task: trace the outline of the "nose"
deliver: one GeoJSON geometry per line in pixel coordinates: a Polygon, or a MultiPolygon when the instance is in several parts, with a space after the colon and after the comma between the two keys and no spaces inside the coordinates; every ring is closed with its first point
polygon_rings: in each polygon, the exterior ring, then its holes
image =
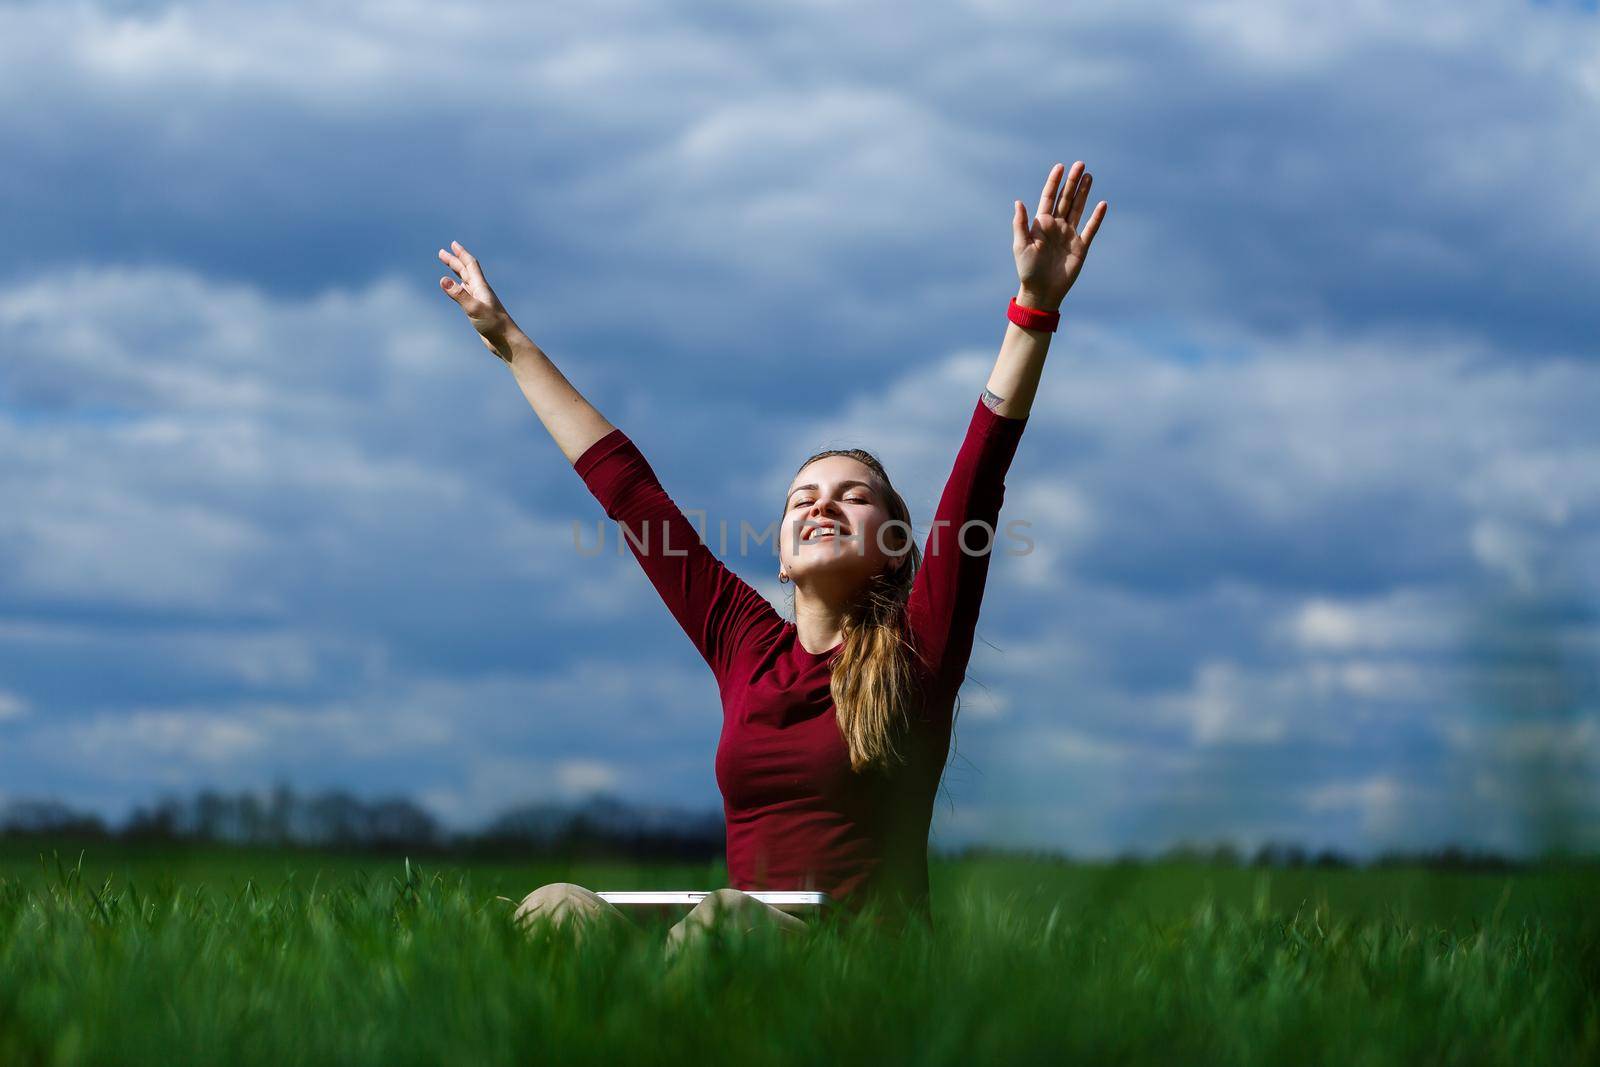
{"type": "Polygon", "coordinates": [[[819,499],[808,512],[808,519],[815,520],[825,515],[837,519],[839,515],[837,504],[830,499],[819,499]]]}
{"type": "Polygon", "coordinates": [[[837,506],[830,500],[819,498],[804,514],[802,521],[796,532],[799,539],[804,540],[810,528],[818,524],[824,516],[831,518],[837,523],[842,523],[841,519],[837,513],[837,506]]]}

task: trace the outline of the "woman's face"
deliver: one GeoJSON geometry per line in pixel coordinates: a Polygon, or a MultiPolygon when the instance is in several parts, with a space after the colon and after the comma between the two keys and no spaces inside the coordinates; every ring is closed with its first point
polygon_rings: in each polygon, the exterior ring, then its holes
{"type": "Polygon", "coordinates": [[[900,550],[909,532],[902,527],[882,528],[892,519],[885,493],[875,473],[862,462],[847,456],[826,456],[807,465],[795,477],[790,486],[780,530],[780,557],[782,573],[797,582],[809,576],[825,574],[834,579],[847,578],[863,582],[906,558],[900,550]]]}

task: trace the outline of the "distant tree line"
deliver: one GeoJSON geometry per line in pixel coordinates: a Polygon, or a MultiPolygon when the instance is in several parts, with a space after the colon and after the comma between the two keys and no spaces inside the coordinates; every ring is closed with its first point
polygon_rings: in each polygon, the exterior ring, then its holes
{"type": "MultiPolygon", "coordinates": [[[[1557,853],[1534,858],[1513,857],[1491,850],[1479,849],[1448,843],[1432,848],[1383,850],[1366,862],[1328,847],[1314,852],[1294,843],[1268,841],[1249,853],[1228,842],[1205,844],[1181,842],[1154,853],[1123,852],[1112,861],[1117,865],[1134,866],[1152,863],[1197,863],[1213,866],[1329,869],[1411,867],[1465,871],[1519,871],[1545,863],[1600,864],[1600,856],[1557,853]]],[[[1026,858],[1074,862],[1073,858],[1058,852],[1005,849],[979,845],[964,848],[954,854],[960,858],[1026,858]]]]}
{"type": "MultiPolygon", "coordinates": [[[[0,839],[63,837],[157,843],[185,842],[479,856],[535,855],[568,858],[609,858],[704,862],[724,856],[725,834],[722,812],[635,804],[602,792],[572,803],[541,801],[509,808],[473,832],[448,831],[414,801],[399,797],[366,801],[342,789],[303,796],[281,783],[264,796],[204,789],[188,798],[169,796],[135,810],[119,827],[56,800],[13,800],[0,806],[0,839]]],[[[1159,862],[1194,862],[1212,865],[1287,868],[1414,867],[1482,871],[1515,870],[1537,862],[1451,844],[1428,850],[1386,850],[1365,863],[1330,848],[1311,851],[1295,843],[1266,842],[1247,855],[1231,843],[1199,844],[1182,842],[1155,854],[1122,853],[1114,862],[1125,865],[1159,862]]],[[[959,858],[1022,858],[1073,863],[1069,854],[974,845],[947,854],[959,858]]]]}
{"type": "Polygon", "coordinates": [[[231,794],[206,788],[187,798],[170,796],[134,810],[119,827],[56,800],[13,800],[0,806],[0,838],[72,837],[154,843],[198,842],[240,845],[483,855],[539,854],[575,858],[627,857],[698,862],[722,856],[725,836],[722,813],[633,804],[605,793],[572,803],[536,802],[509,808],[474,832],[449,831],[416,802],[400,797],[366,800],[341,789],[305,796],[280,783],[265,796],[246,791],[231,794]]]}

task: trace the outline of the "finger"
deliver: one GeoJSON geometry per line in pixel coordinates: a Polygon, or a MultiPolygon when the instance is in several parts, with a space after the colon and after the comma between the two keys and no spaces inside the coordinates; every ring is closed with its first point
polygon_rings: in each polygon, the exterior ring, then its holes
{"type": "Polygon", "coordinates": [[[465,266],[460,259],[443,249],[439,249],[439,256],[458,276],[465,277],[465,266]]]}
{"type": "Polygon", "coordinates": [[[1040,199],[1036,217],[1043,217],[1052,213],[1052,207],[1055,201],[1059,187],[1063,165],[1057,162],[1052,168],[1047,177],[1040,199]]]}
{"type": "Polygon", "coordinates": [[[1098,230],[1101,221],[1104,217],[1108,208],[1108,202],[1101,201],[1097,206],[1088,223],[1082,236],[1085,244],[1085,252],[1092,245],[1092,241],[1098,230]]]}
{"type": "Polygon", "coordinates": [[[1065,220],[1069,229],[1075,231],[1082,214],[1089,188],[1092,181],[1092,175],[1085,171],[1078,184],[1065,220]]]}
{"type": "Polygon", "coordinates": [[[475,284],[486,285],[477,259],[463,246],[457,241],[452,241],[453,247],[467,269],[465,276],[469,284],[475,284]]]}
{"type": "Polygon", "coordinates": [[[447,277],[441,277],[440,282],[441,286],[445,292],[459,303],[467,295],[467,290],[458,280],[447,277]]]}
{"type": "Polygon", "coordinates": [[[1059,203],[1054,205],[1051,213],[1063,218],[1070,207],[1073,199],[1077,192],[1077,187],[1084,164],[1080,161],[1075,161],[1066,179],[1059,203]]]}
{"type": "Polygon", "coordinates": [[[1015,246],[1026,245],[1030,239],[1024,207],[1021,201],[1017,199],[1014,203],[1014,208],[1012,217],[1014,242],[1015,246]]]}

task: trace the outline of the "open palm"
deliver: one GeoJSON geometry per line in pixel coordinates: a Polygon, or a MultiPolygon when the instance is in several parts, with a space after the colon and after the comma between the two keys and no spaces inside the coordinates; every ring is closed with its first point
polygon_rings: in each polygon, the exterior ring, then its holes
{"type": "Polygon", "coordinates": [[[1057,163],[1047,176],[1036,215],[1029,224],[1022,201],[1015,202],[1013,218],[1013,250],[1022,290],[1031,299],[1028,306],[1052,309],[1057,308],[1078,276],[1108,205],[1104,200],[1099,202],[1082,233],[1077,230],[1092,179],[1082,161],[1074,163],[1063,184],[1063,164],[1057,163]]]}

